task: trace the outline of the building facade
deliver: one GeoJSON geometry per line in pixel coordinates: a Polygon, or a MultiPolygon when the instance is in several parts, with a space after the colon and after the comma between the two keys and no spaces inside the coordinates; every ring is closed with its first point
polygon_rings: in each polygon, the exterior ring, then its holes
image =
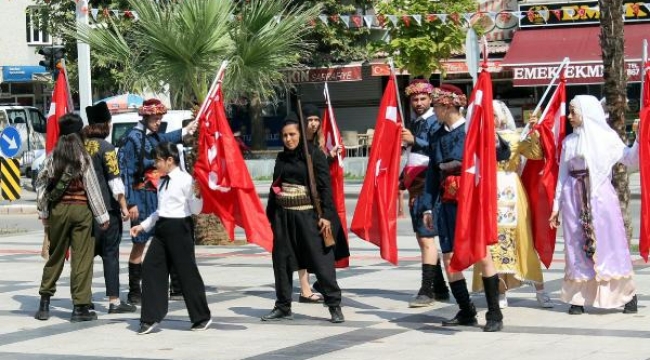
{"type": "Polygon", "coordinates": [[[45,113],[51,97],[50,75],[45,67],[39,66],[39,61],[43,59],[37,52],[42,47],[51,45],[52,41],[47,24],[47,15],[34,5],[33,0],[13,0],[11,1],[3,1],[0,5],[0,53],[0,103],[37,106],[45,113]]]}

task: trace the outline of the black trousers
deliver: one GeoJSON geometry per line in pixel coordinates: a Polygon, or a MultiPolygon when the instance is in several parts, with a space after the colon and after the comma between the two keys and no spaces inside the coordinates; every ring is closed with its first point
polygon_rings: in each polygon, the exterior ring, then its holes
{"type": "Polygon", "coordinates": [[[143,264],[141,321],[147,323],[161,322],[168,312],[169,270],[172,266],[176,269],[191,322],[194,323],[209,319],[211,315],[207,302],[204,283],[198,269],[194,256],[194,245],[192,235],[193,220],[189,218],[159,218],[155,228],[155,235],[152,240],[143,264]]]}
{"type": "Polygon", "coordinates": [[[102,230],[95,222],[93,232],[95,240],[95,256],[100,256],[102,259],[106,292],[107,297],[119,297],[119,248],[121,240],[122,230],[122,222],[118,211],[109,211],[110,221],[108,229],[102,230]]]}
{"type": "Polygon", "coordinates": [[[325,248],[316,223],[316,219],[313,211],[278,210],[275,222],[274,235],[273,264],[275,280],[276,300],[275,306],[284,311],[290,310],[293,292],[293,272],[301,268],[307,269],[310,273],[314,273],[323,291],[325,306],[339,306],[341,302],[341,290],[336,280],[335,261],[335,252],[333,248],[325,248]]]}

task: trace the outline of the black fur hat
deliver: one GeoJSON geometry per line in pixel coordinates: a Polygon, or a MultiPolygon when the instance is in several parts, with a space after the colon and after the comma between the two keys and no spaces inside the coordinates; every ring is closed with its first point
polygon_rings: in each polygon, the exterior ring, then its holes
{"type": "Polygon", "coordinates": [[[86,106],[86,113],[89,124],[93,124],[104,123],[111,121],[111,114],[106,103],[107,102],[102,101],[92,106],[86,106]]]}
{"type": "Polygon", "coordinates": [[[75,133],[79,133],[83,127],[83,123],[80,117],[75,114],[69,113],[62,116],[59,120],[59,136],[67,135],[75,133]]]}
{"type": "Polygon", "coordinates": [[[318,117],[319,119],[321,118],[321,114],[317,107],[315,105],[311,104],[306,104],[306,105],[302,107],[303,115],[305,119],[309,117],[314,116],[318,117]]]}

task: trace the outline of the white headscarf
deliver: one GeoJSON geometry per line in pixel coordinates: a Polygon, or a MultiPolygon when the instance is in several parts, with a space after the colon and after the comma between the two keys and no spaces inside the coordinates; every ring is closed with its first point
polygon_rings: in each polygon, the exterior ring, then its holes
{"type": "Polygon", "coordinates": [[[516,125],[513,117],[510,111],[507,106],[503,101],[499,100],[493,100],[493,106],[497,120],[497,123],[495,127],[495,131],[501,131],[505,130],[516,131],[516,125]]]}
{"type": "Polygon", "coordinates": [[[626,147],[616,132],[607,124],[604,111],[598,99],[593,96],[587,95],[578,95],[570,102],[581,115],[583,120],[582,124],[574,129],[574,133],[577,137],[577,146],[566,147],[564,162],[576,157],[584,157],[589,173],[592,195],[597,191],[598,187],[610,179],[612,168],[620,159],[620,155],[626,147]]]}

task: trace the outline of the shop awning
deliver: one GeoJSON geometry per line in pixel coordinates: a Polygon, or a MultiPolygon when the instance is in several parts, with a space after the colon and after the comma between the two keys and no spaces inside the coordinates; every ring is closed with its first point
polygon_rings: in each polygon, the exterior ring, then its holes
{"type": "MultiPolygon", "coordinates": [[[[503,60],[502,66],[512,69],[514,86],[546,86],[555,73],[556,68],[566,56],[570,58],[571,64],[566,70],[565,75],[569,84],[593,84],[602,83],[603,69],[599,36],[601,31],[597,25],[588,27],[561,27],[536,30],[520,30],[516,32],[508,52],[503,60]]],[[[650,24],[631,24],[625,26],[625,53],[628,77],[628,81],[640,81],[642,49],[642,42],[644,38],[650,37],[650,24]]]]}

